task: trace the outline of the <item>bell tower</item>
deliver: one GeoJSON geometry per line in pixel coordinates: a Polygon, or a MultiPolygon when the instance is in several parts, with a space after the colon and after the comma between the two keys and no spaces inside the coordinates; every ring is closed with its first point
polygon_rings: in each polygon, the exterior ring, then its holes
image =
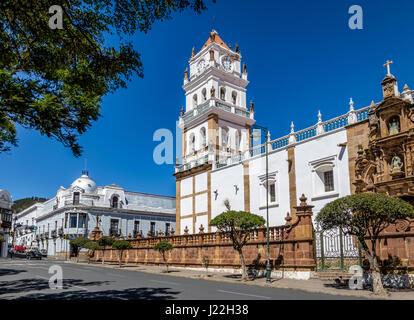
{"type": "MultiPolygon", "coordinates": [[[[206,42],[198,53],[193,48],[189,64],[184,73],[183,87],[186,99],[185,107],[182,107],[179,119],[179,125],[182,130],[182,163],[176,165],[177,193],[177,234],[180,230],[180,219],[183,215],[182,208],[182,192],[180,192],[181,182],[189,177],[207,173],[210,177],[210,172],[232,157],[244,158],[249,151],[249,134],[250,128],[255,122],[253,108],[248,109],[246,101],[246,89],[249,83],[246,64],[241,62],[242,58],[238,44],[236,44],[234,50],[223,41],[215,30],[212,30],[206,42]]],[[[183,210],[195,214],[194,207],[199,204],[193,203],[193,210],[183,210]]],[[[193,220],[193,230],[195,234],[196,216],[193,220]]],[[[191,227],[186,224],[182,226],[181,231],[187,226],[191,233],[191,227]]],[[[192,189],[194,193],[201,192],[194,187],[192,189]]],[[[211,190],[207,189],[210,203],[211,190]]],[[[211,215],[211,209],[207,209],[208,214],[211,215]]],[[[207,202],[207,208],[212,207],[207,202]]]]}

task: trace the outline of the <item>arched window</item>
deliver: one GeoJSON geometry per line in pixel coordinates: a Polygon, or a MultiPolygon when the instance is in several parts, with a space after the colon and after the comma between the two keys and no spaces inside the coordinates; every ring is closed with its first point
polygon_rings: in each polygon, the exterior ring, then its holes
{"type": "Polygon", "coordinates": [[[220,99],[224,101],[225,101],[225,98],[226,92],[225,88],[222,87],[220,90],[220,99]]]}
{"type": "Polygon", "coordinates": [[[235,139],[236,147],[236,151],[240,151],[241,147],[241,130],[237,130],[235,133],[235,139]]]}
{"type": "Polygon", "coordinates": [[[207,100],[207,91],[205,87],[202,91],[202,96],[203,102],[207,100]]]}
{"type": "Polygon", "coordinates": [[[193,107],[196,108],[198,104],[198,98],[196,93],[193,97],[193,107]]]}
{"type": "Polygon", "coordinates": [[[201,147],[204,148],[205,148],[207,144],[206,141],[206,130],[204,127],[200,129],[200,137],[201,147]]]}
{"type": "Polygon", "coordinates": [[[225,147],[229,147],[229,131],[228,127],[223,127],[222,130],[222,146],[225,147]]]}
{"type": "Polygon", "coordinates": [[[235,106],[237,102],[237,94],[234,90],[232,93],[232,102],[235,106]]]}
{"type": "Polygon", "coordinates": [[[388,121],[388,125],[389,135],[391,135],[398,134],[400,131],[400,121],[398,116],[392,116],[388,121]]]}
{"type": "Polygon", "coordinates": [[[194,133],[191,133],[190,137],[189,138],[189,149],[190,153],[195,151],[195,137],[194,133]]]}
{"type": "Polygon", "coordinates": [[[117,196],[114,196],[112,199],[112,208],[118,208],[118,204],[119,200],[117,196]]]}

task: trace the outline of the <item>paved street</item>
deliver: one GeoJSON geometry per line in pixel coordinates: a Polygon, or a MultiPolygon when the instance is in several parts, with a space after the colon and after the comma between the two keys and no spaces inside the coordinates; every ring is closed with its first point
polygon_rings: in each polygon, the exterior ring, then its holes
{"type": "Polygon", "coordinates": [[[354,299],[351,297],[312,293],[296,290],[263,287],[233,283],[223,283],[215,281],[177,277],[160,274],[154,274],[109,268],[103,268],[98,266],[67,263],[59,260],[50,260],[0,259],[0,299],[63,299],[67,300],[78,299],[106,299],[119,300],[158,299],[166,300],[170,299],[191,300],[273,300],[278,299],[289,300],[312,299],[324,300],[331,299],[354,299]],[[49,288],[49,280],[51,276],[48,272],[51,265],[58,265],[62,267],[63,273],[63,289],[54,289],[49,288]]]}

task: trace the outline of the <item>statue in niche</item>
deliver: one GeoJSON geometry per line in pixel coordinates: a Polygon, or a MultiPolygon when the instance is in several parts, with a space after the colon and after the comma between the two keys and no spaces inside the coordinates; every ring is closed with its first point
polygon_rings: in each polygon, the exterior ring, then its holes
{"type": "Polygon", "coordinates": [[[398,119],[397,117],[393,117],[389,122],[389,134],[391,135],[398,134],[400,132],[400,128],[398,119]]]}
{"type": "Polygon", "coordinates": [[[216,88],[212,87],[210,93],[212,98],[216,97],[215,96],[215,89],[216,88]]]}
{"type": "Polygon", "coordinates": [[[392,158],[391,165],[391,173],[394,173],[401,172],[401,170],[403,166],[403,164],[400,158],[401,157],[395,156],[392,158]]]}
{"type": "Polygon", "coordinates": [[[375,137],[377,133],[379,126],[379,120],[375,113],[371,115],[370,114],[369,123],[369,127],[370,131],[369,135],[370,139],[371,140],[375,139],[375,137]]]}

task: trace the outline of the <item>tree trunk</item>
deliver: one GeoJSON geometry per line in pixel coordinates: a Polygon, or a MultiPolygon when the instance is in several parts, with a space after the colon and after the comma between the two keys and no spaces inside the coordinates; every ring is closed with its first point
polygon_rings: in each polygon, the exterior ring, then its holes
{"type": "Polygon", "coordinates": [[[381,275],[378,263],[376,252],[376,240],[371,240],[372,246],[372,256],[369,256],[370,267],[372,272],[373,284],[373,293],[377,295],[387,295],[387,291],[383,286],[381,279],[381,275]]]}
{"type": "Polygon", "coordinates": [[[102,250],[102,264],[106,263],[105,262],[105,252],[103,248],[102,250]]]}
{"type": "Polygon", "coordinates": [[[240,249],[239,251],[238,249],[241,264],[242,268],[242,276],[241,280],[246,281],[248,280],[246,269],[246,267],[243,254],[242,251],[242,249],[240,249]]]}
{"type": "Polygon", "coordinates": [[[119,266],[121,269],[122,265],[122,250],[120,250],[119,255],[119,266]]]}
{"type": "Polygon", "coordinates": [[[381,275],[376,254],[376,240],[371,240],[372,246],[372,254],[370,251],[367,245],[363,239],[359,239],[359,240],[366,255],[367,255],[373,280],[373,293],[377,295],[387,295],[387,291],[383,286],[381,278],[381,275]]]}

